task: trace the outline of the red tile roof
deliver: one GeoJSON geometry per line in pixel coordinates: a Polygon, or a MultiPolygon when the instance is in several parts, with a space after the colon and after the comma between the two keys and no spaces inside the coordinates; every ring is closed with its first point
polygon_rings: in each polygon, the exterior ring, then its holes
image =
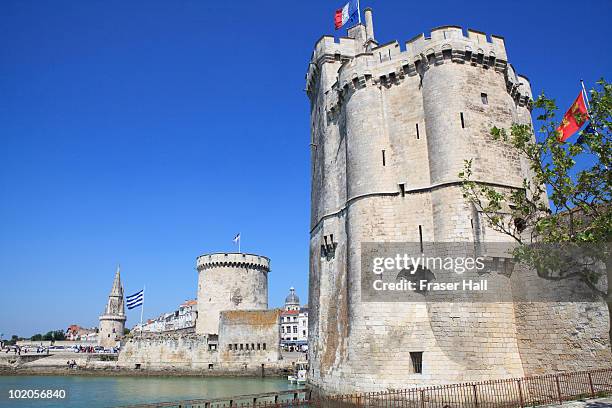
{"type": "Polygon", "coordinates": [[[281,316],[286,315],[298,315],[299,313],[299,311],[297,310],[286,310],[281,313],[281,316]]]}

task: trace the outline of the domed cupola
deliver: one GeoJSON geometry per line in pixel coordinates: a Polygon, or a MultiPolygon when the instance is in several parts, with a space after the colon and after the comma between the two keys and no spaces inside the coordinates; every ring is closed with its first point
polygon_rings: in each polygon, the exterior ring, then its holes
{"type": "Polygon", "coordinates": [[[300,301],[298,296],[296,295],[294,287],[292,287],[291,286],[289,295],[286,297],[285,302],[285,309],[288,310],[298,310],[300,305],[300,301]]]}

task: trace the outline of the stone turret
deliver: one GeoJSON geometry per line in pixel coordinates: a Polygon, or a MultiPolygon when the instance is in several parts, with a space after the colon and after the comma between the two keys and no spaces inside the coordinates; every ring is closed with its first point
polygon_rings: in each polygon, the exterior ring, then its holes
{"type": "Polygon", "coordinates": [[[198,316],[196,324],[196,333],[204,335],[219,334],[220,313],[224,311],[245,310],[264,310],[268,308],[268,274],[270,270],[270,261],[267,257],[258,255],[241,253],[216,253],[203,255],[197,258],[197,269],[199,273],[198,286],[198,316]]]}
{"type": "Polygon", "coordinates": [[[108,299],[104,313],[99,317],[100,323],[98,341],[99,345],[108,348],[117,346],[119,340],[123,335],[126,318],[124,306],[124,293],[120,276],[120,268],[118,265],[111,290],[108,299]]]}

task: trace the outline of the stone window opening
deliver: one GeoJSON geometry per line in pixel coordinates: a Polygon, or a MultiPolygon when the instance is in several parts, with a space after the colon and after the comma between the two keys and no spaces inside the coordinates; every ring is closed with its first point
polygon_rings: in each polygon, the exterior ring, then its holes
{"type": "Polygon", "coordinates": [[[386,163],[385,150],[382,150],[382,165],[385,166],[386,166],[386,163]]]}
{"type": "Polygon", "coordinates": [[[253,342],[251,345],[251,350],[255,350],[255,345],[253,342]]]}
{"type": "Polygon", "coordinates": [[[263,343],[263,350],[266,350],[266,343],[263,343]]]}
{"type": "Polygon", "coordinates": [[[215,367],[214,366],[213,364],[208,364],[208,369],[211,370],[215,367]]]}
{"type": "Polygon", "coordinates": [[[488,105],[488,95],[485,93],[481,93],[481,100],[484,105],[488,105]]]}
{"type": "Polygon", "coordinates": [[[241,342],[240,346],[240,350],[243,350],[244,347],[242,346],[244,346],[241,342]]]}
{"type": "Polygon", "coordinates": [[[400,185],[399,183],[399,188],[401,197],[405,197],[405,185],[406,184],[402,183],[400,185]]]}
{"type": "Polygon", "coordinates": [[[257,350],[260,350],[261,348],[261,344],[259,343],[257,343],[257,350]]]}
{"type": "Polygon", "coordinates": [[[422,64],[421,60],[418,60],[414,62],[415,64],[415,68],[417,72],[420,72],[420,67],[421,69],[422,64]]]}
{"type": "Polygon", "coordinates": [[[249,345],[248,342],[245,346],[246,351],[250,350],[249,349],[249,345]]]}
{"type": "Polygon", "coordinates": [[[238,350],[238,344],[234,344],[233,350],[236,351],[238,350]]]}
{"type": "Polygon", "coordinates": [[[410,355],[412,367],[412,372],[416,374],[422,374],[423,364],[423,352],[410,352],[410,355]]]}
{"type": "Polygon", "coordinates": [[[463,112],[460,112],[461,127],[464,128],[465,128],[465,123],[464,116],[463,112]]]}
{"type": "Polygon", "coordinates": [[[420,250],[422,254],[424,252],[423,241],[423,236],[422,227],[420,224],[418,227],[419,231],[419,234],[420,250]]]}
{"type": "Polygon", "coordinates": [[[230,350],[231,352],[232,348],[232,344],[229,344],[228,346],[228,350],[230,350]]]}
{"type": "Polygon", "coordinates": [[[420,138],[419,128],[419,124],[417,122],[416,127],[416,139],[419,140],[420,138]]]}

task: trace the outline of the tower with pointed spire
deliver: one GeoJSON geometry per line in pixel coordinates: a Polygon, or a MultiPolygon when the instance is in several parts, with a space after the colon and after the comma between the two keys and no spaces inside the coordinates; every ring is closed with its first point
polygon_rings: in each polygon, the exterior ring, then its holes
{"type": "Polygon", "coordinates": [[[124,306],[124,294],[120,276],[120,268],[118,265],[111,290],[104,313],[99,318],[100,322],[98,340],[99,345],[108,348],[115,347],[120,337],[123,336],[126,318],[124,306]]]}

